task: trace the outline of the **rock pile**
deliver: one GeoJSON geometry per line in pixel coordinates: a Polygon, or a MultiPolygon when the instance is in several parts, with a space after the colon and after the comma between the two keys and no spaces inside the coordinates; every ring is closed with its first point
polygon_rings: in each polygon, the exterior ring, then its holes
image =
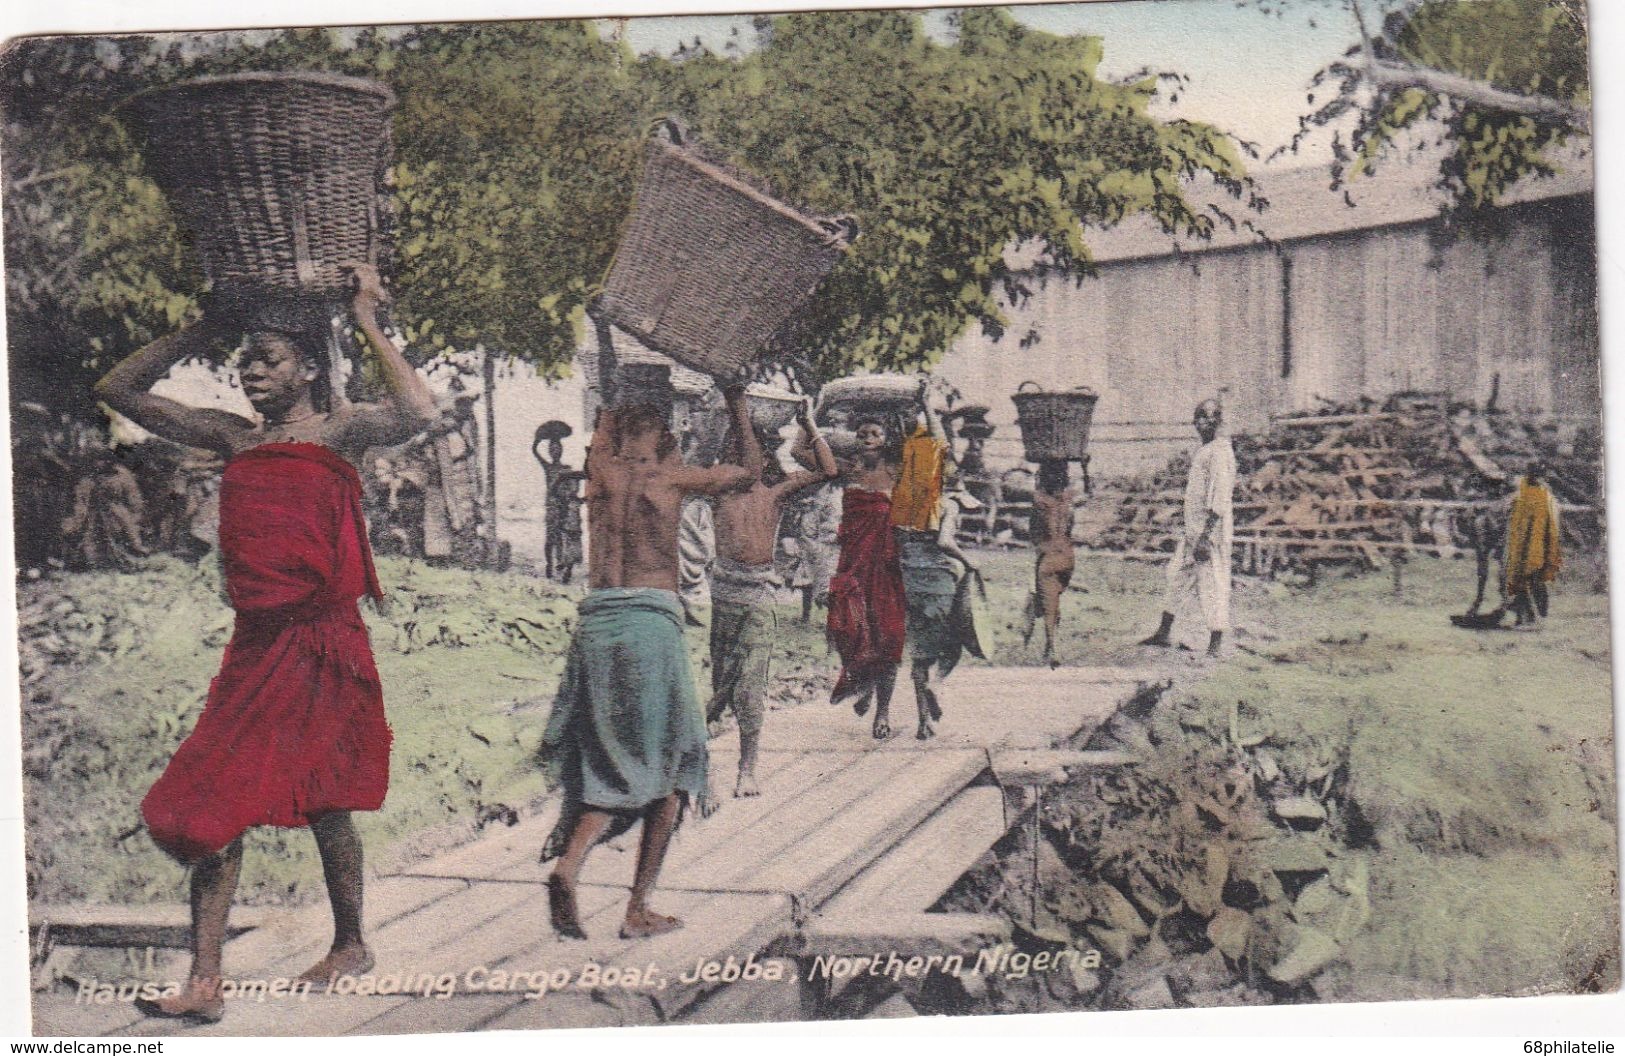
{"type": "MultiPolygon", "coordinates": [[[[1369,827],[1347,796],[1345,762],[1308,745],[1284,746],[1250,727],[1256,716],[1240,701],[1218,722],[1194,702],[1159,703],[1156,715],[1143,721],[1118,717],[1089,747],[1123,749],[1143,760],[1136,766],[1077,773],[1068,783],[1042,790],[1035,842],[1026,823],[998,849],[1000,858],[965,878],[948,897],[957,909],[1005,913],[1014,923],[1018,944],[1100,950],[1103,967],[1090,978],[1064,980],[1070,993],[1050,995],[1069,1007],[1143,1008],[1261,1004],[1314,999],[1314,980],[1366,926],[1370,916],[1369,827]]],[[[1003,995],[1009,1011],[1027,1004],[1014,995],[1003,995]]]]}

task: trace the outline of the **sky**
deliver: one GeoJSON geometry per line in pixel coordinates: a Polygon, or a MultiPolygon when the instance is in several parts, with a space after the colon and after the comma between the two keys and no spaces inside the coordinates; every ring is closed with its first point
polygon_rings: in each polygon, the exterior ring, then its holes
{"type": "MultiPolygon", "coordinates": [[[[1052,33],[1097,35],[1105,40],[1102,76],[1124,77],[1146,68],[1178,72],[1191,79],[1177,102],[1161,106],[1159,115],[1201,120],[1263,147],[1266,155],[1292,138],[1299,116],[1310,111],[1305,92],[1312,76],[1358,41],[1357,26],[1343,0],[1293,0],[1275,13],[1231,0],[1127,0],[1115,3],[1078,3],[1011,7],[1012,15],[1031,27],[1052,33]]],[[[626,19],[625,37],[635,51],[668,53],[696,38],[720,53],[730,41],[748,48],[754,40],[748,15],[626,19]]],[[[947,8],[926,11],[927,30],[939,39],[951,38],[947,8]]],[[[615,22],[600,23],[606,33],[615,31],[615,22]]],[[[1302,157],[1284,163],[1305,164],[1302,157]]]]}

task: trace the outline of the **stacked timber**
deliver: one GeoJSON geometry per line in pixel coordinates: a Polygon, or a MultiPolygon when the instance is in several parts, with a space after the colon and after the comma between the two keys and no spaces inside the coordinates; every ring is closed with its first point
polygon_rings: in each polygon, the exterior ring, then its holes
{"type": "MultiPolygon", "coordinates": [[[[1263,575],[1329,563],[1376,567],[1410,554],[1452,555],[1470,551],[1475,525],[1503,523],[1518,477],[1539,460],[1562,510],[1566,543],[1585,549],[1601,544],[1600,445],[1595,426],[1447,405],[1442,398],[1408,394],[1392,398],[1380,408],[1357,405],[1277,418],[1263,435],[1233,437],[1238,469],[1235,499],[1235,557],[1237,570],[1263,575]]],[[[1181,454],[1149,480],[1117,482],[1101,489],[1086,545],[1144,557],[1173,552],[1181,528],[1183,491],[1190,458],[1181,454]]]]}

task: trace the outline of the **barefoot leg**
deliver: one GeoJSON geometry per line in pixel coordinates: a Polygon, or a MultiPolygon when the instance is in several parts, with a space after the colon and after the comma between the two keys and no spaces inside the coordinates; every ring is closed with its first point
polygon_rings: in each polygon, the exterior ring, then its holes
{"type": "Polygon", "coordinates": [[[681,808],[681,794],[673,793],[648,807],[644,815],[638,859],[622,932],[623,937],[640,937],[672,930],[682,925],[676,918],[653,913],[647,904],[659,875],[681,808]]]}
{"type": "Polygon", "coordinates": [[[889,723],[889,707],[894,690],[898,668],[894,665],[887,665],[876,677],[876,712],[873,722],[872,732],[875,739],[885,739],[891,737],[891,729],[889,723]]]}
{"type": "Polygon", "coordinates": [[[193,866],[190,888],[192,923],[192,977],[219,978],[222,972],[222,950],[229,912],[240,874],[242,859],[242,842],[240,837],[216,855],[193,866]]]}
{"type": "Polygon", "coordinates": [[[929,686],[929,681],[931,661],[916,658],[911,664],[911,673],[917,708],[917,739],[924,740],[933,735],[932,722],[936,709],[934,695],[929,686]]]}
{"type": "Polygon", "coordinates": [[[610,823],[611,816],[603,811],[587,809],[583,811],[574,826],[565,848],[548,880],[551,924],[562,938],[585,939],[575,900],[577,881],[586,856],[610,823]]]}
{"type": "Polygon", "coordinates": [[[759,608],[751,611],[741,631],[745,655],[739,665],[738,678],[734,685],[734,706],[738,721],[740,752],[735,797],[759,795],[755,774],[771,679],[772,653],[778,630],[776,617],[770,609],[759,608]]]}
{"type": "Polygon", "coordinates": [[[192,963],[187,983],[180,994],[173,997],[137,1001],[137,1008],[146,1015],[167,1018],[179,1018],[201,1022],[218,1022],[224,1014],[224,1003],[221,995],[222,951],[229,912],[241,870],[242,844],[240,837],[215,855],[193,865],[190,881],[190,899],[192,924],[191,945],[192,963]]]}
{"type": "Polygon", "coordinates": [[[753,797],[759,795],[760,791],[755,774],[759,754],[760,734],[760,727],[747,728],[741,724],[740,755],[735,793],[735,797],[753,797]]]}
{"type": "Polygon", "coordinates": [[[352,975],[366,972],[373,966],[373,957],[363,941],[363,851],[361,841],[348,811],[334,811],[312,818],[311,828],[319,850],[334,921],[334,939],[328,955],[301,975],[301,980],[323,984],[336,975],[352,975]]]}
{"type": "Polygon", "coordinates": [[[1070,573],[1055,572],[1044,577],[1041,583],[1042,593],[1041,607],[1045,634],[1044,660],[1053,666],[1055,662],[1054,648],[1058,633],[1061,600],[1070,578],[1070,573]]]}

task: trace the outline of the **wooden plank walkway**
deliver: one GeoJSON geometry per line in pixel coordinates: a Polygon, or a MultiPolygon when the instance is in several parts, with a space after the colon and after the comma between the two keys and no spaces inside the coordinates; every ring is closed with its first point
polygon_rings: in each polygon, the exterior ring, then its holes
{"type": "MultiPolygon", "coordinates": [[[[993,752],[1051,748],[1104,722],[1150,673],[1102,668],[967,668],[956,671],[938,691],[946,714],[933,741],[913,740],[912,694],[901,686],[893,706],[897,737],[878,743],[850,709],[810,704],[768,715],[759,770],[763,795],[749,799],[728,798],[737,759],[732,732],[713,743],[712,767],[724,806],[712,819],[687,819],[673,843],[654,903],[685,920],[684,929],[649,940],[623,942],[617,934],[636,855],[636,833],[597,850],[584,871],[580,897],[588,941],[561,942],[549,928],[540,847],[557,816],[549,810],[367,887],[368,928],[378,964],[366,995],[314,993],[302,998],[230,999],[224,1022],[201,1028],[143,1019],[127,1004],[88,1005],[64,993],[35,995],[37,1034],[220,1035],[325,1035],[640,1024],[676,1019],[784,1019],[801,1014],[794,961],[772,955],[786,949],[814,950],[822,939],[849,945],[894,919],[899,939],[934,927],[925,911],[1008,827],[1002,792],[990,784],[993,752]],[[774,972],[782,978],[732,978],[728,972],[774,972]]],[[[330,932],[325,905],[271,915],[262,925],[227,944],[227,972],[233,978],[271,980],[295,975],[321,955],[330,932]]],[[[973,939],[990,933],[985,921],[941,918],[941,933],[973,939]]]]}

